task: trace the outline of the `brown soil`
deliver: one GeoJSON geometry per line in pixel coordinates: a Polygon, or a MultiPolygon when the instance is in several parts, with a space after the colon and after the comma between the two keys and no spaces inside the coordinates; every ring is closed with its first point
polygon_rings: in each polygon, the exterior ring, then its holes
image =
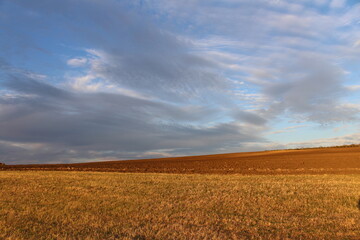
{"type": "Polygon", "coordinates": [[[0,166],[0,170],[54,170],[77,171],[99,171],[132,172],[173,173],[205,173],[228,174],[238,173],[241,174],[344,174],[355,173],[360,174],[360,146],[345,147],[322,148],[297,150],[283,150],[258,152],[236,153],[196,156],[169,158],[134,160],[67,164],[20,165],[12,165],[0,166]]]}

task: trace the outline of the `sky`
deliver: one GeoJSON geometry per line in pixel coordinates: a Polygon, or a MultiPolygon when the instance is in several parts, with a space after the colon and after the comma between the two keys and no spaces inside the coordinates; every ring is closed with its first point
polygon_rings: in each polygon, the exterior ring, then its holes
{"type": "Polygon", "coordinates": [[[360,2],[352,0],[103,0],[0,0],[0,161],[7,164],[64,163],[209,154],[289,148],[325,146],[360,143],[360,2]]]}

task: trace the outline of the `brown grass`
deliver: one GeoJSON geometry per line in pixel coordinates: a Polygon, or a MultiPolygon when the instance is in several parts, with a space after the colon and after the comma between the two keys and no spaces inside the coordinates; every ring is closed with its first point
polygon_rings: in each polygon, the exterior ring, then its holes
{"type": "Polygon", "coordinates": [[[31,171],[9,171],[0,173],[0,239],[37,239],[205,239],[360,239],[360,211],[358,207],[360,183],[360,175],[289,175],[261,176],[189,174],[185,175],[171,174],[112,173],[31,171]]]}

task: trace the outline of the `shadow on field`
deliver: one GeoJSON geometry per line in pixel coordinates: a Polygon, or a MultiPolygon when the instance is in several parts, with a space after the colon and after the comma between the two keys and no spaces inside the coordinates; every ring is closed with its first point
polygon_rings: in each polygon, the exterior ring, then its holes
{"type": "Polygon", "coordinates": [[[360,200],[359,198],[357,206],[360,211],[360,200]]]}
{"type": "Polygon", "coordinates": [[[133,237],[133,240],[146,240],[146,237],[142,235],[135,235],[137,236],[133,237]]]}

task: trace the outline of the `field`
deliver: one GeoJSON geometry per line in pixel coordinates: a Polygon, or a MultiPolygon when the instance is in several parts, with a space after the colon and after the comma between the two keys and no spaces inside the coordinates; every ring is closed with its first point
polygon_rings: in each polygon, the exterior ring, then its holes
{"type": "Polygon", "coordinates": [[[0,239],[129,239],[348,239],[360,239],[360,174],[340,175],[246,175],[232,174],[228,175],[202,174],[129,173],[57,171],[1,171],[0,176],[0,239]]]}
{"type": "Polygon", "coordinates": [[[0,166],[0,170],[56,170],[79,171],[98,171],[121,172],[172,173],[233,174],[253,174],[257,175],[262,174],[360,174],[360,145],[355,146],[294,150],[286,150],[225,154],[183,157],[173,158],[151,159],[124,161],[101,162],[70,164],[34,165],[11,165],[3,167],[0,166]]]}

